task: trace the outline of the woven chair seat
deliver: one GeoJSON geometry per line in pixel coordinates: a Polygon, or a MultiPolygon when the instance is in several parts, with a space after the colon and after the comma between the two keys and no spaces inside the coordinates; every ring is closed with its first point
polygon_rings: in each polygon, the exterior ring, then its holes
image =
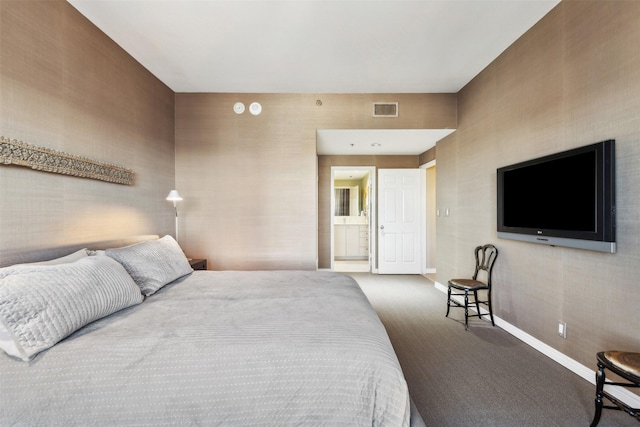
{"type": "Polygon", "coordinates": [[[603,363],[606,367],[629,380],[640,384],[640,353],[617,351],[606,351],[598,354],[598,360],[603,363]]]}
{"type": "Polygon", "coordinates": [[[488,285],[483,282],[471,279],[453,279],[449,281],[449,285],[457,289],[462,290],[471,290],[469,291],[477,290],[488,289],[488,285]]]}

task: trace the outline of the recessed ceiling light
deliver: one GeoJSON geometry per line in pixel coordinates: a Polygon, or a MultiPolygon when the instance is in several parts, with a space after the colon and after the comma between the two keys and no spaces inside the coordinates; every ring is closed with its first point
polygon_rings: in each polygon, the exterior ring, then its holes
{"type": "Polygon", "coordinates": [[[254,102],[250,104],[249,109],[250,113],[254,115],[258,115],[262,112],[262,108],[261,104],[257,102],[254,102]]]}
{"type": "Polygon", "coordinates": [[[379,147],[382,145],[379,143],[372,143],[371,146],[374,147],[379,147]]]}

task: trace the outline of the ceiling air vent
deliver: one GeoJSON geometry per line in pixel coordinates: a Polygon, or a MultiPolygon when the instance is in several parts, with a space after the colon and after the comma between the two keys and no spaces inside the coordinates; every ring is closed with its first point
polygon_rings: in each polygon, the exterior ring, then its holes
{"type": "Polygon", "coordinates": [[[398,102],[373,102],[373,117],[398,117],[398,102]]]}

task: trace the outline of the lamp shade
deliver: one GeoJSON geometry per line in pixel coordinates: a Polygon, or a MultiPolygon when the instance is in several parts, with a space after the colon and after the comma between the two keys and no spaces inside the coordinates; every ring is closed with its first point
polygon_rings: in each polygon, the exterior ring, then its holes
{"type": "Polygon", "coordinates": [[[180,195],[177,190],[171,190],[168,195],[166,199],[166,200],[171,201],[182,201],[183,199],[180,195]]]}

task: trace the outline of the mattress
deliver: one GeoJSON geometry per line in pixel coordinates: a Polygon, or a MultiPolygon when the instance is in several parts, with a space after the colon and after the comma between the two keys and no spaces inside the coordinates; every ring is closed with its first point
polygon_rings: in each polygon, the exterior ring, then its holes
{"type": "Polygon", "coordinates": [[[299,425],[408,426],[410,421],[410,398],[401,368],[382,323],[355,281],[348,276],[332,272],[302,271],[196,271],[160,289],[138,304],[91,323],[26,363],[0,353],[0,425],[30,426],[79,425],[110,426],[177,425],[236,426],[299,425]]]}

